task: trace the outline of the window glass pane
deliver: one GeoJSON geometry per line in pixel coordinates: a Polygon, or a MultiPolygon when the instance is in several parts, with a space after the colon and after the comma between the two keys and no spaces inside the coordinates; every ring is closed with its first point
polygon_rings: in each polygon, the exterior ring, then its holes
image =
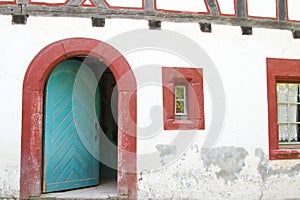
{"type": "Polygon", "coordinates": [[[288,125],[279,125],[279,142],[288,142],[288,125]]]}
{"type": "Polygon", "coordinates": [[[288,119],[290,123],[293,122],[297,122],[297,120],[298,114],[297,116],[298,110],[298,105],[294,104],[290,104],[289,106],[288,119]]]}
{"type": "Polygon", "coordinates": [[[277,118],[278,116],[278,122],[288,122],[288,108],[287,104],[278,104],[277,109],[278,107],[278,113],[277,118]]]}
{"type": "Polygon", "coordinates": [[[278,104],[280,101],[280,103],[287,102],[288,99],[287,98],[288,91],[287,84],[277,83],[277,100],[278,104]]]}
{"type": "Polygon", "coordinates": [[[186,86],[184,85],[175,85],[175,115],[187,115],[187,109],[186,90],[186,86]]]}
{"type": "Polygon", "coordinates": [[[293,102],[297,102],[298,96],[298,84],[288,84],[288,102],[292,103],[293,102]]]}
{"type": "Polygon", "coordinates": [[[290,126],[290,142],[297,142],[298,140],[298,136],[297,132],[298,126],[297,124],[293,124],[291,125],[290,126]]]}
{"type": "Polygon", "coordinates": [[[291,83],[277,83],[276,87],[277,91],[277,115],[279,131],[279,142],[298,142],[298,138],[300,137],[299,133],[299,115],[300,111],[299,98],[299,84],[291,83]]]}
{"type": "Polygon", "coordinates": [[[184,99],[185,97],[184,98],[185,94],[185,86],[175,86],[175,95],[176,99],[184,99]]]}
{"type": "Polygon", "coordinates": [[[176,100],[176,114],[184,114],[185,112],[185,108],[184,101],[176,100]]]}

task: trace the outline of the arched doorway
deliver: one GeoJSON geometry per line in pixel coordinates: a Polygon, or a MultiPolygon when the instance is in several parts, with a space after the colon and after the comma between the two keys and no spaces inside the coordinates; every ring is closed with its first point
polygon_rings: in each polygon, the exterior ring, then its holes
{"type": "Polygon", "coordinates": [[[42,142],[44,126],[43,125],[44,112],[43,108],[44,102],[44,90],[46,82],[52,70],[60,63],[71,58],[78,57],[89,57],[101,60],[109,69],[115,78],[118,89],[118,160],[118,180],[117,182],[119,195],[127,195],[133,200],[136,196],[136,82],[132,71],[128,63],[125,59],[117,50],[105,43],[96,40],[83,38],[72,38],[56,42],[44,48],[32,61],[25,75],[23,87],[23,101],[22,124],[21,165],[20,198],[27,198],[31,196],[40,196],[42,187],[42,153],[43,147],[42,142]]]}

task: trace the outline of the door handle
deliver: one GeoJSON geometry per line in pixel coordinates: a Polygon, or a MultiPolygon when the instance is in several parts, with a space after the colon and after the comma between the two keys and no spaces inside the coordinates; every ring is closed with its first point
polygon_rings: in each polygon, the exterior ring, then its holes
{"type": "Polygon", "coordinates": [[[96,122],[94,123],[95,129],[96,131],[97,129],[97,133],[99,131],[98,127],[98,123],[96,122]]]}

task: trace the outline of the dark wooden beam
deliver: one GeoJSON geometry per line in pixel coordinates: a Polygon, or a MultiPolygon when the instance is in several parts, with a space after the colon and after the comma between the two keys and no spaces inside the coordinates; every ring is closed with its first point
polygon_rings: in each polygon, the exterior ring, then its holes
{"type": "Polygon", "coordinates": [[[161,21],[159,21],[149,20],[148,23],[150,31],[151,30],[161,30],[161,21]]]}
{"type": "Polygon", "coordinates": [[[296,30],[292,30],[293,38],[296,39],[300,39],[300,31],[296,30]]]}
{"type": "Polygon", "coordinates": [[[211,14],[210,15],[204,14],[192,14],[159,12],[154,10],[154,5],[152,0],[145,0],[145,10],[119,9],[111,9],[106,7],[102,0],[94,0],[95,4],[97,4],[97,8],[89,7],[83,7],[79,6],[81,0],[71,0],[67,6],[43,6],[26,4],[28,0],[17,0],[17,1],[25,4],[23,7],[23,11],[21,12],[20,6],[14,5],[0,5],[0,15],[25,14],[31,16],[60,17],[105,18],[118,18],[139,19],[151,21],[187,23],[220,24],[245,27],[277,29],[290,30],[300,30],[300,22],[287,21],[286,16],[286,0],[277,0],[278,6],[279,20],[273,20],[258,18],[247,18],[246,13],[246,0],[235,0],[237,5],[236,10],[238,16],[220,16],[217,7],[216,0],[208,0],[208,3],[211,14]]]}
{"type": "Polygon", "coordinates": [[[20,24],[25,25],[27,22],[27,18],[28,16],[24,14],[13,14],[12,17],[12,24],[20,24]]]}
{"type": "Polygon", "coordinates": [[[145,4],[145,11],[147,12],[154,13],[154,1],[152,0],[144,0],[145,4]]]}
{"type": "Polygon", "coordinates": [[[211,33],[212,31],[211,24],[207,23],[199,23],[200,27],[200,29],[202,32],[206,32],[211,33]]]}
{"type": "Polygon", "coordinates": [[[277,9],[279,20],[282,21],[286,21],[287,19],[287,6],[286,8],[287,3],[286,0],[277,0],[277,5],[278,5],[277,7],[278,11],[277,9]]]}
{"type": "Polygon", "coordinates": [[[242,33],[242,35],[252,35],[253,34],[252,27],[247,27],[243,26],[241,27],[242,33]]]}
{"type": "Polygon", "coordinates": [[[246,0],[235,0],[236,2],[236,9],[237,17],[240,18],[246,18],[246,11],[247,13],[246,8],[246,0]]]}
{"type": "Polygon", "coordinates": [[[92,26],[95,27],[104,27],[105,25],[105,18],[95,18],[93,17],[91,18],[92,22],[92,26]]]}
{"type": "Polygon", "coordinates": [[[219,16],[219,11],[217,5],[216,0],[207,0],[208,5],[209,7],[210,13],[214,16],[219,16]]]}

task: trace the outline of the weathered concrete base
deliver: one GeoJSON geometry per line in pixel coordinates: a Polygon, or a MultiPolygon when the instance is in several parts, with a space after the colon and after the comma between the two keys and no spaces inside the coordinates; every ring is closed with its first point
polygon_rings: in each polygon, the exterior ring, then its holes
{"type": "Polygon", "coordinates": [[[126,196],[116,196],[112,197],[102,197],[104,198],[98,197],[94,197],[96,198],[92,197],[92,198],[88,197],[84,198],[69,198],[53,197],[45,197],[31,198],[31,200],[37,199],[50,200],[128,200],[128,197],[126,196]]]}
{"type": "Polygon", "coordinates": [[[129,198],[126,196],[118,196],[117,191],[117,182],[114,180],[102,180],[99,186],[74,190],[62,192],[58,192],[46,194],[44,194],[40,197],[37,197],[37,199],[108,199],[115,200],[120,199],[124,200],[129,198]]]}

